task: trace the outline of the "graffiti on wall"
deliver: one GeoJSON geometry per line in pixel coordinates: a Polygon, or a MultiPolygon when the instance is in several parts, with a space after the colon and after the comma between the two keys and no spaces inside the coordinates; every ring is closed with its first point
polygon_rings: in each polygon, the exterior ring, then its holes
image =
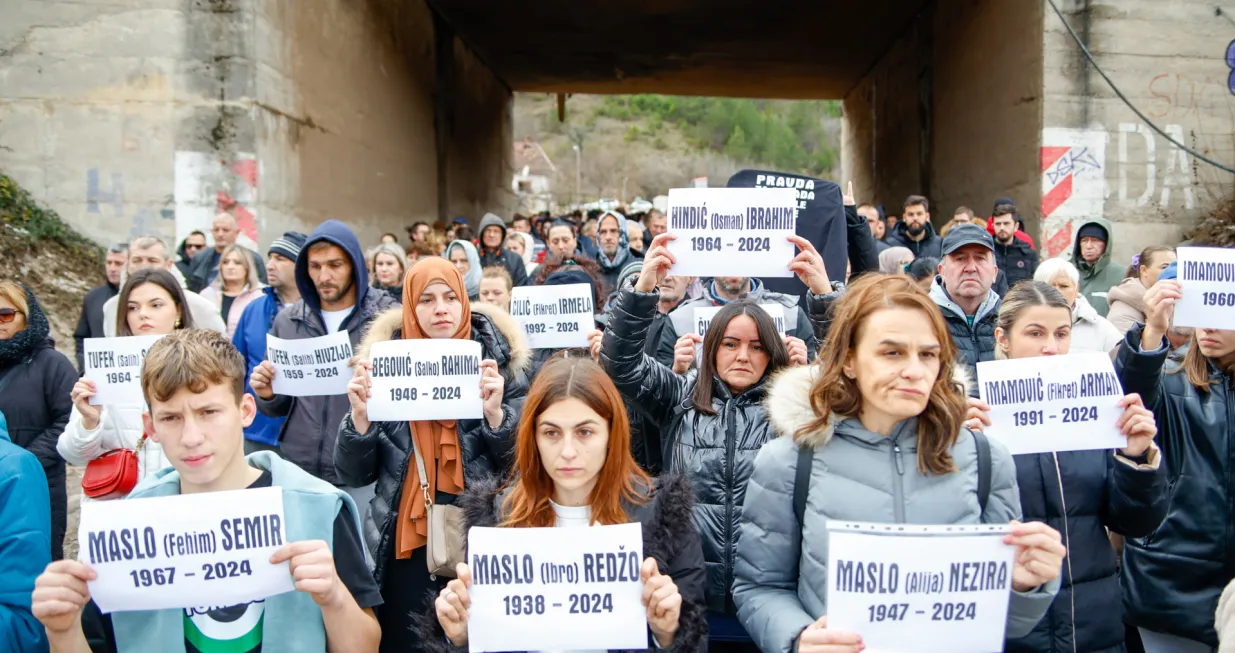
{"type": "Polygon", "coordinates": [[[1077,220],[1102,214],[1105,198],[1105,181],[1103,169],[1107,139],[1106,130],[1096,129],[1045,128],[1043,132],[1040,160],[1042,173],[1042,214],[1047,236],[1045,246],[1048,256],[1056,256],[1066,251],[1072,240],[1073,223],[1077,220]]]}
{"type": "Polygon", "coordinates": [[[174,220],[174,213],[165,200],[163,208],[142,203],[133,206],[125,198],[125,174],[121,171],[111,171],[104,175],[99,168],[91,168],[86,171],[86,184],[85,193],[87,214],[130,220],[129,238],[160,233],[161,229],[160,220],[174,220]]]}
{"type": "Polygon", "coordinates": [[[1232,40],[1227,48],[1225,57],[1227,66],[1230,70],[1228,74],[1227,86],[1229,91],[1233,94],[1235,94],[1235,40],[1232,40]]]}
{"type": "Polygon", "coordinates": [[[257,195],[259,180],[259,165],[255,154],[241,153],[231,161],[221,160],[211,154],[200,152],[181,151],[175,153],[175,202],[176,240],[180,240],[196,229],[209,234],[212,220],[220,212],[229,210],[236,218],[242,232],[255,242],[258,236],[257,195]]]}

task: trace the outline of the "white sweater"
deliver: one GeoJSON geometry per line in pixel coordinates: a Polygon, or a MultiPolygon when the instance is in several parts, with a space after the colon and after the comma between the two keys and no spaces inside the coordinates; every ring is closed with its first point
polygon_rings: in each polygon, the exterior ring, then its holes
{"type": "MultiPolygon", "coordinates": [[[[132,450],[137,444],[144,430],[142,421],[143,405],[110,405],[102,407],[99,425],[93,430],[85,430],[80,413],[74,405],[68,423],[58,440],[57,451],[70,464],[82,466],[111,450],[124,448],[132,450]]],[[[148,438],[138,453],[138,480],[140,481],[170,465],[159,444],[148,438]]],[[[82,495],[82,501],[92,500],[82,495]]]]}

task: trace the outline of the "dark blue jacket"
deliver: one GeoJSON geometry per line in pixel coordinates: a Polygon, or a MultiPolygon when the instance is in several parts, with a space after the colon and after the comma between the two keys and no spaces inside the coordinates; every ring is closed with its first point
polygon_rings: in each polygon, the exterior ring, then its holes
{"type": "Polygon", "coordinates": [[[1115,366],[1125,392],[1139,392],[1147,408],[1154,412],[1159,430],[1157,439],[1167,470],[1168,515],[1159,527],[1145,538],[1126,540],[1122,570],[1126,621],[1135,626],[1218,646],[1214,625],[1215,613],[1220,593],[1235,574],[1235,437],[1235,398],[1230,377],[1209,363],[1209,391],[1200,393],[1184,373],[1163,372],[1169,349],[1165,339],[1157,351],[1141,352],[1142,325],[1130,329],[1118,351],[1115,366]]]}
{"type": "MultiPolygon", "coordinates": [[[[237,325],[233,338],[233,343],[246,360],[245,393],[254,394],[248,380],[255,367],[262,363],[266,358],[267,335],[273,326],[275,318],[283,306],[278,294],[272,287],[263,287],[264,297],[250,303],[245,309],[237,325]]],[[[259,411],[251,425],[243,430],[246,439],[277,447],[279,433],[285,418],[266,416],[259,411]]]]}
{"type": "Polygon", "coordinates": [[[1156,453],[1157,470],[1147,465],[1137,467],[1105,450],[1014,455],[1024,521],[1041,521],[1058,530],[1068,547],[1061,587],[1049,611],[1028,636],[1007,641],[1007,653],[1116,653],[1124,650],[1124,635],[1117,561],[1105,529],[1130,537],[1142,537],[1153,531],[1166,515],[1166,465],[1156,453]]]}
{"type": "Polygon", "coordinates": [[[37,456],[10,442],[4,414],[0,412],[0,651],[45,652],[49,648],[43,627],[31,614],[31,598],[36,577],[50,564],[51,515],[47,480],[37,456]]]}

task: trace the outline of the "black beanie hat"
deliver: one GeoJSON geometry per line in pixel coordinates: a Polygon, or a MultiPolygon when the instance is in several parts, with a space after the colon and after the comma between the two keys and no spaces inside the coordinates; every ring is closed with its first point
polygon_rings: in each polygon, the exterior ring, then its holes
{"type": "Polygon", "coordinates": [[[1109,235],[1106,229],[1096,223],[1088,223],[1081,227],[1077,234],[1077,241],[1087,237],[1096,238],[1105,242],[1109,242],[1109,235]]]}

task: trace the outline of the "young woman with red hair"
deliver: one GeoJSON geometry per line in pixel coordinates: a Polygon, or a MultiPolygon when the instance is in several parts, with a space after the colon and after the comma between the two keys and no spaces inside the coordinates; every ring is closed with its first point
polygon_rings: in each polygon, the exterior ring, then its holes
{"type": "MultiPolygon", "coordinates": [[[[530,389],[517,432],[514,477],[502,488],[494,482],[471,485],[460,499],[468,527],[583,527],[638,522],[643,525],[643,601],[648,610],[648,649],[699,650],[707,638],[703,588],[705,575],[701,543],[690,518],[691,489],[682,477],[664,476],[654,482],[639,468],[630,453],[630,434],[627,414],[618,391],[599,365],[588,358],[554,357],[543,366],[530,389]]],[[[457,578],[441,591],[434,604],[435,620],[427,620],[420,645],[427,650],[448,650],[467,646],[471,577],[467,564],[460,563],[457,578]]]]}

